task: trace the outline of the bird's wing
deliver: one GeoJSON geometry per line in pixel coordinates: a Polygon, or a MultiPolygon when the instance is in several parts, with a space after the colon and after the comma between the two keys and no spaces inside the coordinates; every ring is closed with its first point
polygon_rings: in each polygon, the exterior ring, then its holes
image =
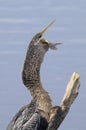
{"type": "Polygon", "coordinates": [[[32,100],[30,104],[25,106],[22,108],[20,110],[13,118],[11,122],[9,124],[7,128],[7,130],[46,130],[48,126],[48,123],[46,119],[41,116],[39,110],[37,108],[36,104],[34,100],[32,100]]]}
{"type": "Polygon", "coordinates": [[[21,129],[23,125],[28,121],[29,121],[34,114],[37,108],[36,109],[36,104],[34,100],[32,100],[30,104],[23,107],[19,110],[19,111],[13,118],[9,124],[7,128],[7,130],[20,130],[20,127],[21,129]]]}
{"type": "Polygon", "coordinates": [[[22,130],[47,130],[48,126],[48,123],[46,119],[39,114],[39,112],[35,112],[32,117],[31,117],[29,121],[26,122],[23,126],[22,130]]]}
{"type": "Polygon", "coordinates": [[[35,112],[29,120],[22,126],[22,130],[38,130],[40,123],[40,116],[38,112],[35,112]]]}

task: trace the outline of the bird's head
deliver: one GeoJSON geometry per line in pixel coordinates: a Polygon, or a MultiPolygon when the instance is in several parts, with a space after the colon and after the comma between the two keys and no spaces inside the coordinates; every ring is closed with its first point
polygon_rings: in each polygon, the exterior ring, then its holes
{"type": "Polygon", "coordinates": [[[40,48],[41,50],[44,49],[45,51],[46,52],[49,48],[53,50],[55,50],[57,49],[56,46],[62,43],[57,43],[53,44],[50,42],[49,42],[43,38],[44,33],[52,26],[55,21],[56,20],[52,21],[49,25],[48,23],[48,26],[47,26],[40,32],[36,34],[33,38],[31,43],[33,43],[31,44],[37,48],[40,48]]]}
{"type": "Polygon", "coordinates": [[[34,43],[34,45],[38,45],[40,42],[40,41],[42,38],[44,34],[52,25],[55,21],[56,20],[52,21],[49,25],[48,23],[48,26],[47,26],[40,32],[35,35],[32,40],[34,43]]]}
{"type": "Polygon", "coordinates": [[[32,39],[29,46],[29,53],[32,59],[33,56],[36,60],[37,61],[41,61],[38,63],[42,63],[44,56],[49,49],[55,50],[58,48],[56,46],[62,43],[54,43],[54,44],[50,42],[49,42],[43,38],[43,34],[46,32],[49,27],[51,27],[51,26],[55,21],[56,20],[53,21],[46,27],[40,32],[35,35],[32,39]]]}

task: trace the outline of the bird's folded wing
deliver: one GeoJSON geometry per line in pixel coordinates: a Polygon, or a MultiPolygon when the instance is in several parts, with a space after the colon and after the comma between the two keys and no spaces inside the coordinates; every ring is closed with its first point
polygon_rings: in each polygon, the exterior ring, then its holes
{"type": "Polygon", "coordinates": [[[35,112],[31,118],[22,126],[22,130],[37,130],[39,126],[40,122],[40,117],[39,113],[35,112]]]}
{"type": "Polygon", "coordinates": [[[7,130],[21,130],[21,129],[25,123],[26,124],[29,120],[30,121],[31,118],[35,116],[33,115],[37,114],[35,113],[36,109],[36,105],[34,100],[32,100],[31,103],[21,108],[19,111],[13,118],[9,124],[7,128],[7,130]]]}

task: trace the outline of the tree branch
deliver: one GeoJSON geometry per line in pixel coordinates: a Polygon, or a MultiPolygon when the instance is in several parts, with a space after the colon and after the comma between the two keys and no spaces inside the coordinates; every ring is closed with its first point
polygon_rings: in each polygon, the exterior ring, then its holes
{"type": "Polygon", "coordinates": [[[60,107],[58,107],[54,109],[55,111],[55,112],[51,121],[49,125],[48,130],[57,130],[57,129],[61,124],[64,119],[68,113],[72,103],[73,103],[77,96],[78,96],[80,84],[79,78],[80,78],[79,74],[74,72],[71,77],[66,89],[63,99],[62,99],[60,107]]]}

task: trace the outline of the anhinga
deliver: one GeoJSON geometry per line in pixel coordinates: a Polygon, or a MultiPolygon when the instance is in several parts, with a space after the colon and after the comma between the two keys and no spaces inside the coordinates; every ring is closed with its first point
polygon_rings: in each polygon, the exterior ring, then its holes
{"type": "Polygon", "coordinates": [[[54,120],[55,112],[59,109],[60,113],[61,112],[60,107],[52,107],[51,99],[47,92],[46,91],[42,86],[42,84],[40,78],[40,70],[41,64],[45,55],[49,48],[55,50],[56,48],[57,50],[56,45],[58,45],[61,43],[57,43],[53,44],[49,42],[42,37],[43,35],[46,31],[55,21],[53,21],[44,29],[39,33],[34,36],[31,41],[28,48],[24,64],[22,73],[22,77],[24,85],[25,85],[30,92],[33,98],[30,104],[25,106],[17,113],[9,124],[7,130],[44,130],[48,129],[49,126],[53,124],[52,123],[54,120]]]}

